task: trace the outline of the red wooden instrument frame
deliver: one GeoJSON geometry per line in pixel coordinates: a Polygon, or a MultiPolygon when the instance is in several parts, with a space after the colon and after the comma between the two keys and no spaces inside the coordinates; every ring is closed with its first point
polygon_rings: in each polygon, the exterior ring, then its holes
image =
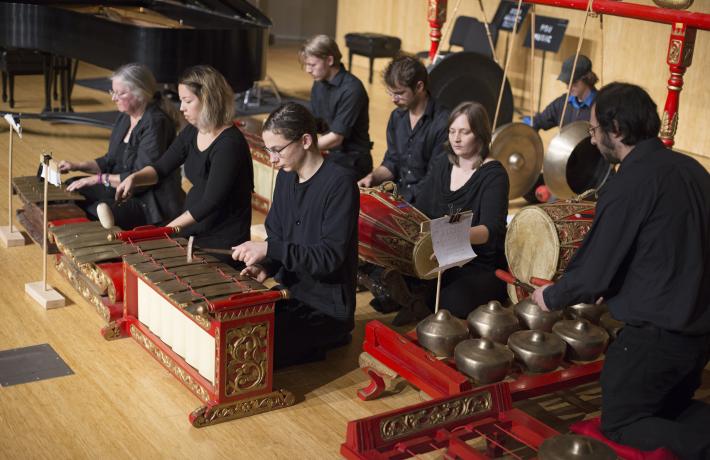
{"type": "MultiPolygon", "coordinates": [[[[366,325],[363,352],[367,353],[394,372],[433,398],[438,398],[460,394],[472,389],[476,386],[467,376],[456,370],[452,360],[440,360],[417,343],[415,331],[408,336],[399,334],[378,321],[371,321],[366,325]]],[[[561,369],[541,374],[513,374],[514,381],[506,382],[509,386],[512,397],[515,401],[579,385],[597,380],[601,372],[603,361],[599,360],[581,364],[564,362],[561,369]]],[[[359,399],[370,400],[379,397],[386,388],[384,376],[374,367],[364,366],[363,370],[371,379],[369,385],[357,391],[359,399]]]]}

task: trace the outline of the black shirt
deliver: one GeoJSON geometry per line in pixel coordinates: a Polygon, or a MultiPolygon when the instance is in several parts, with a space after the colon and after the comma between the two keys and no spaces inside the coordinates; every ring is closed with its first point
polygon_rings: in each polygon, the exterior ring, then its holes
{"type": "Polygon", "coordinates": [[[445,149],[444,145],[448,136],[448,111],[437,104],[431,95],[428,100],[425,112],[412,129],[408,110],[398,109],[393,110],[390,116],[387,128],[387,149],[382,164],[393,174],[398,187],[398,193],[402,195],[405,201],[411,202],[415,199],[419,189],[419,183],[430,173],[433,162],[445,149]]]}
{"type": "Polygon", "coordinates": [[[265,222],[268,239],[267,259],[263,264],[270,276],[276,273],[275,278],[290,290],[292,297],[333,318],[354,324],[357,258],[357,230],[359,207],[359,192],[350,171],[326,159],[317,172],[307,182],[299,183],[297,173],[281,171],[277,174],[273,203],[265,222]]]}
{"type": "Polygon", "coordinates": [[[552,309],[560,309],[579,302],[592,302],[600,296],[604,296],[614,317],[629,324],[639,325],[649,323],[663,329],[690,334],[710,333],[710,175],[696,160],[665,148],[661,141],[655,138],[639,142],[622,162],[616,175],[611,178],[599,198],[592,228],[559,281],[544,291],[545,302],[552,309]]]}
{"type": "Polygon", "coordinates": [[[508,206],[509,181],[507,173],[501,163],[496,160],[483,163],[461,188],[455,191],[450,190],[452,166],[446,154],[435,159],[431,174],[421,184],[421,192],[414,205],[431,219],[438,218],[450,213],[450,205],[453,210],[473,211],[472,226],[485,225],[489,232],[489,239],[484,245],[471,245],[477,256],[470,264],[478,264],[492,270],[506,267],[504,247],[508,206]]]}
{"type": "Polygon", "coordinates": [[[340,71],[330,80],[314,81],[311,91],[311,105],[314,116],[323,119],[328,125],[330,131],[341,135],[345,138],[341,145],[329,150],[330,154],[336,156],[351,153],[369,154],[371,147],[369,132],[369,99],[364,87],[359,79],[344,69],[341,63],[340,71]]]}
{"type": "MultiPolygon", "coordinates": [[[[168,115],[155,103],[151,103],[146,108],[145,112],[132,131],[127,143],[122,142],[130,126],[130,117],[124,113],[119,114],[110,136],[108,152],[104,156],[94,159],[102,173],[118,174],[122,180],[132,173],[158,160],[175,139],[175,127],[168,115]]],[[[173,174],[163,178],[158,184],[149,188],[141,188],[134,197],[141,202],[148,222],[155,224],[173,219],[183,210],[185,195],[181,187],[180,171],[176,170],[173,174]]]]}
{"type": "Polygon", "coordinates": [[[206,150],[200,151],[197,146],[197,128],[189,124],[181,132],[175,141],[161,158],[153,164],[161,179],[176,170],[184,163],[185,176],[193,184],[187,195],[186,208],[197,222],[181,233],[186,236],[195,235],[197,244],[206,247],[229,248],[250,239],[251,211],[251,194],[253,190],[253,175],[251,155],[247,144],[241,132],[236,127],[231,126],[223,131],[206,150]]]}

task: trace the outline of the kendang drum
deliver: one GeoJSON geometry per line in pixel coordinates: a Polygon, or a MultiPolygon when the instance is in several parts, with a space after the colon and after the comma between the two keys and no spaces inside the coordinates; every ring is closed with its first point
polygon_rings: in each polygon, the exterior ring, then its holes
{"type": "Polygon", "coordinates": [[[589,133],[590,123],[583,121],[578,121],[564,126],[558,135],[551,140],[544,158],[543,166],[545,182],[551,193],[555,196],[562,199],[571,199],[590,190],[598,190],[603,186],[613,168],[596,147],[592,145],[589,133]]]}
{"type": "MultiPolygon", "coordinates": [[[[517,278],[528,283],[531,277],[556,280],[566,268],[572,257],[590,230],[595,213],[595,203],[582,201],[580,202],[559,202],[525,207],[515,215],[508,227],[505,243],[505,252],[511,273],[517,278]]],[[[523,296],[513,285],[508,285],[508,292],[513,302],[518,302],[523,296]]]]}
{"type": "Polygon", "coordinates": [[[427,216],[396,195],[396,186],[389,181],[378,188],[360,188],[360,207],[358,225],[359,238],[358,247],[359,256],[362,260],[382,267],[395,269],[403,274],[424,279],[434,278],[436,274],[428,275],[437,265],[432,259],[433,250],[430,233],[422,231],[421,224],[429,220],[427,216]]]}

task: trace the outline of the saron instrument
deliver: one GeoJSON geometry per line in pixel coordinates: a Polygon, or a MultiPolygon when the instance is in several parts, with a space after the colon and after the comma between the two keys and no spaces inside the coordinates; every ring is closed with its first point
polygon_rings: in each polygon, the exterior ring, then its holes
{"type": "MultiPolygon", "coordinates": [[[[555,281],[565,269],[591,227],[595,213],[595,203],[582,201],[580,202],[559,202],[525,207],[516,214],[508,226],[505,243],[505,252],[511,273],[517,278],[523,281],[528,281],[533,277],[555,281]]],[[[516,304],[524,295],[509,284],[507,293],[516,304]]]]}
{"type": "Polygon", "coordinates": [[[422,231],[421,224],[430,220],[424,214],[396,195],[396,188],[393,183],[389,182],[375,188],[360,188],[360,207],[358,223],[358,252],[361,259],[372,264],[387,268],[394,268],[403,274],[424,279],[434,279],[437,273],[426,275],[438,265],[432,259],[433,249],[430,233],[422,231]]]}
{"type": "Polygon", "coordinates": [[[124,314],[120,325],[123,333],[131,336],[205,404],[190,414],[190,423],[199,427],[243,417],[291,405],[295,400],[293,394],[285,390],[273,390],[274,312],[276,301],[287,297],[286,291],[274,291],[250,278],[242,276],[233,268],[223,263],[210,263],[196,255],[190,264],[186,259],[187,250],[181,243],[166,236],[162,240],[171,245],[168,249],[156,250],[146,247],[162,239],[127,243],[136,251],[124,257],[124,314]]]}

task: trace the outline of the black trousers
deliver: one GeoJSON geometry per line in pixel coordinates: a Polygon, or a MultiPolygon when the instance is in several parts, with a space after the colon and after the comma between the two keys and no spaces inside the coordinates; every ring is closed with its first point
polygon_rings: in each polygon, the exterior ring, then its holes
{"type": "Polygon", "coordinates": [[[288,299],[277,302],[275,312],[275,333],[274,368],[281,368],[292,365],[301,364],[325,359],[325,354],[329,350],[349,343],[351,338],[350,333],[354,327],[354,320],[340,321],[317,310],[295,299],[288,299]]]}
{"type": "Polygon", "coordinates": [[[695,392],[701,385],[702,372],[710,357],[710,335],[700,336],[685,336],[653,327],[635,327],[627,325],[608,349],[600,381],[602,389],[602,430],[610,440],[643,450],[652,450],[664,446],[683,459],[710,459],[710,405],[692,399],[695,392]]]}
{"type": "MultiPolygon", "coordinates": [[[[455,316],[465,319],[469,313],[479,306],[493,300],[504,302],[507,297],[506,284],[495,276],[494,272],[487,268],[474,264],[468,264],[461,267],[456,267],[446,270],[442,277],[439,308],[448,310],[455,316]]],[[[428,303],[433,312],[435,302],[436,280],[430,282],[433,292],[428,303]]]]}
{"type": "Polygon", "coordinates": [[[115,201],[116,188],[112,187],[108,187],[98,184],[79,189],[79,191],[87,200],[75,202],[87,213],[88,217],[93,220],[98,220],[98,215],[96,210],[99,203],[104,202],[110,207],[114,215],[115,225],[127,230],[140,226],[149,224],[142,202],[133,197],[119,203],[115,201]]]}

